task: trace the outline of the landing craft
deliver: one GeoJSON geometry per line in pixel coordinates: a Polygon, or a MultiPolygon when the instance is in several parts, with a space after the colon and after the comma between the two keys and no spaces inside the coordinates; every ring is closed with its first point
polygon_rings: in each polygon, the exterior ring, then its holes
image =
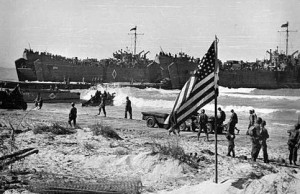
{"type": "MultiPolygon", "coordinates": [[[[288,23],[281,26],[286,28],[286,51],[285,53],[281,52],[277,49],[273,51],[272,50],[268,51],[270,58],[266,60],[251,62],[235,61],[231,60],[224,63],[219,62],[219,85],[224,87],[235,88],[249,88],[268,89],[291,88],[300,88],[300,64],[298,51],[293,52],[291,55],[288,55],[288,36],[289,32],[288,23]]],[[[156,56],[155,62],[159,64],[163,69],[164,76],[169,78],[172,86],[172,88],[180,88],[184,85],[198,65],[202,62],[199,59],[195,59],[184,53],[179,53],[179,55],[173,55],[162,52],[156,56]]]]}
{"type": "MultiPolygon", "coordinates": [[[[62,56],[44,52],[38,52],[31,49],[25,49],[23,57],[15,61],[15,64],[19,81],[40,81],[63,82],[67,80],[70,82],[80,82],[83,80],[88,83],[107,83],[116,82],[139,83],[160,83],[164,89],[181,89],[185,83],[199,64],[201,60],[181,52],[177,55],[161,52],[155,57],[155,60],[150,60],[146,58],[147,52],[143,55],[144,50],[136,54],[136,44],[133,53],[128,50],[121,50],[113,53],[113,58],[100,60],[94,59],[89,59],[67,58],[62,56]]],[[[277,49],[268,51],[270,59],[251,62],[235,61],[219,62],[220,69],[219,74],[219,85],[231,88],[253,88],[266,89],[289,88],[300,88],[300,68],[299,55],[297,51],[289,55],[287,51],[284,54],[277,49]]],[[[289,33],[288,24],[283,26],[286,30],[287,39],[286,44],[288,49],[288,35],[289,33]]],[[[130,29],[135,31],[134,35],[136,43],[136,38],[138,34],[136,33],[137,27],[130,29]]]]}

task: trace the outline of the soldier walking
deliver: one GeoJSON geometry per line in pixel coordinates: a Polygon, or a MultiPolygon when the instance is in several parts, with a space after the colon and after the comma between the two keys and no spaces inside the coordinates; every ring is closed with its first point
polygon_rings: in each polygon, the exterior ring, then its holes
{"type": "Polygon", "coordinates": [[[102,108],[105,118],[106,116],[105,103],[106,99],[104,95],[102,95],[101,97],[100,95],[100,100],[99,111],[98,115],[102,114],[101,113],[101,110],[102,108]]]}
{"type": "Polygon", "coordinates": [[[217,133],[218,131],[222,131],[221,127],[222,128],[223,127],[223,123],[226,119],[226,115],[224,111],[219,107],[218,110],[219,112],[217,116],[217,133]]]}
{"type": "Polygon", "coordinates": [[[200,138],[200,136],[202,129],[203,131],[206,135],[206,140],[209,141],[209,138],[207,128],[208,117],[205,113],[205,111],[206,110],[202,109],[199,117],[199,121],[200,127],[197,135],[198,139],[199,142],[200,138]]]}
{"type": "Polygon", "coordinates": [[[236,113],[235,113],[233,109],[231,110],[231,114],[232,112],[229,123],[228,124],[229,130],[228,130],[230,134],[235,134],[235,127],[238,122],[238,118],[236,113]]]}
{"type": "Polygon", "coordinates": [[[69,114],[69,121],[68,122],[71,127],[72,127],[71,121],[72,122],[73,120],[73,124],[74,128],[76,125],[77,111],[77,107],[76,109],[74,101],[71,105],[72,107],[69,114]]]}
{"type": "Polygon", "coordinates": [[[127,111],[129,114],[131,120],[132,118],[132,111],[131,100],[130,102],[128,95],[126,98],[125,114],[125,118],[127,118],[127,111]]]}
{"type": "Polygon", "coordinates": [[[300,145],[300,135],[299,133],[300,125],[299,123],[295,125],[294,129],[288,130],[289,136],[288,143],[288,148],[290,153],[289,154],[289,158],[290,164],[294,163],[294,165],[297,165],[297,152],[300,145]]]}

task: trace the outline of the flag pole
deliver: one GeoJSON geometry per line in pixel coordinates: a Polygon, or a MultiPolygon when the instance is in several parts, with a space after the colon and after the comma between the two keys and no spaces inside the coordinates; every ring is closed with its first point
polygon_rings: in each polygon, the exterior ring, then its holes
{"type": "MultiPolygon", "coordinates": [[[[215,84],[215,121],[214,125],[215,131],[214,130],[215,134],[215,183],[218,183],[218,159],[217,154],[218,156],[217,149],[217,103],[218,89],[216,83],[215,84]]],[[[216,75],[218,72],[217,73],[218,64],[218,60],[217,62],[218,57],[218,53],[217,40],[218,40],[216,35],[215,38],[215,44],[214,42],[215,48],[215,79],[216,79],[216,75]]],[[[217,80],[215,80],[215,81],[216,82],[217,80]]]]}

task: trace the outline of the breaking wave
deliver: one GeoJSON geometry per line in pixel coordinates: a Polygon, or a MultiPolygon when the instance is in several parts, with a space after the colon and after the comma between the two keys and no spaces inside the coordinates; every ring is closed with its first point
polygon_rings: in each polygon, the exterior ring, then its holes
{"type": "Polygon", "coordinates": [[[244,98],[259,99],[264,99],[281,100],[291,100],[293,101],[300,100],[300,97],[296,96],[279,96],[263,95],[253,95],[232,93],[228,94],[227,93],[223,94],[221,92],[220,96],[236,97],[240,98],[244,98]]]}

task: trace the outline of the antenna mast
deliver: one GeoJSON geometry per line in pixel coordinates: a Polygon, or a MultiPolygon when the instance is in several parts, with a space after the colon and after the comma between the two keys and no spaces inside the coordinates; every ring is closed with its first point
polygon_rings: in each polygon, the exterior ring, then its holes
{"type": "Polygon", "coordinates": [[[136,49],[137,35],[145,35],[143,33],[139,34],[137,32],[137,26],[136,26],[129,31],[132,31],[134,30],[134,33],[129,33],[129,35],[134,35],[134,55],[136,55],[136,49]]]}
{"type": "Polygon", "coordinates": [[[281,25],[282,28],[286,27],[286,31],[278,31],[281,32],[286,32],[286,56],[288,56],[288,44],[289,32],[298,32],[296,31],[292,31],[288,29],[289,23],[289,22],[286,23],[281,25]]]}

